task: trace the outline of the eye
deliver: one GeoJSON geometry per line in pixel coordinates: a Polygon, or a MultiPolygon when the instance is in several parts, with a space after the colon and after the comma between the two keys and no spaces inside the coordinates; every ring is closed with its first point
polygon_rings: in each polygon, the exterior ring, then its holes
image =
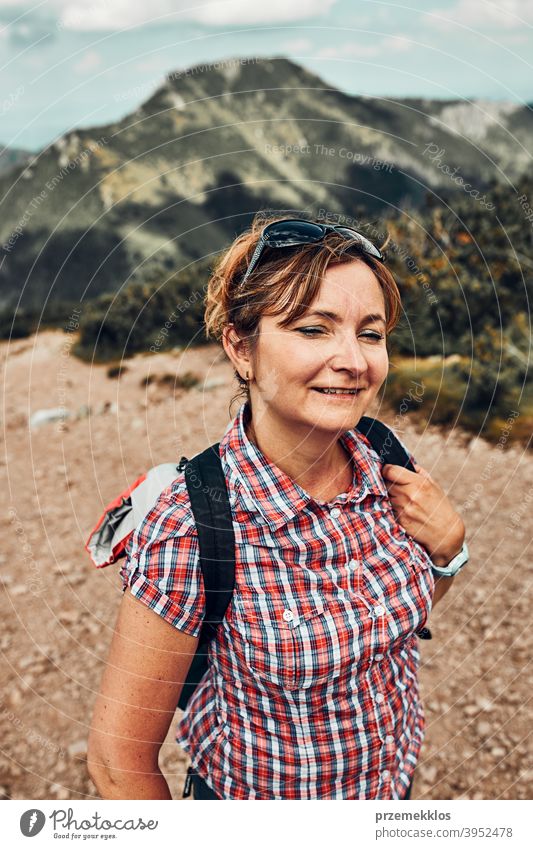
{"type": "MultiPolygon", "coordinates": [[[[323,335],[325,328],[318,326],[297,328],[296,330],[306,336],[310,337],[318,335],[323,335]]],[[[380,333],[377,331],[364,331],[361,335],[373,341],[380,341],[384,339],[384,334],[380,333]]]]}
{"type": "Polygon", "coordinates": [[[361,335],[365,336],[370,339],[378,341],[384,339],[384,334],[382,334],[376,331],[367,331],[361,334],[361,335]]]}
{"type": "Polygon", "coordinates": [[[297,328],[297,331],[303,333],[304,335],[311,336],[315,335],[316,333],[321,334],[324,328],[318,327],[309,327],[297,328]]]}

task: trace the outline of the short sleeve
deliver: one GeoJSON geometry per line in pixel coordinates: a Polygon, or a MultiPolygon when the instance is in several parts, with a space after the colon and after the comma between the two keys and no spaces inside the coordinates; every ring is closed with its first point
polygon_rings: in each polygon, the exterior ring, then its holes
{"type": "Polygon", "coordinates": [[[205,614],[205,598],[203,581],[199,560],[198,538],[183,472],[181,477],[163,491],[154,505],[136,528],[126,550],[126,561],[121,571],[124,592],[128,585],[132,594],[177,629],[193,636],[199,635],[205,614]]]}

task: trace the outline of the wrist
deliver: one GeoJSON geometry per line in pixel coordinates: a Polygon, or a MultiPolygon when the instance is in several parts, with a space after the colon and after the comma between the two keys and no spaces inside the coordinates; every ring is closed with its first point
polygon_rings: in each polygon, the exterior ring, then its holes
{"type": "Polygon", "coordinates": [[[462,541],[458,546],[456,546],[446,554],[431,554],[430,556],[432,561],[435,566],[439,568],[443,568],[447,566],[451,561],[456,556],[461,552],[463,543],[462,541]]]}
{"type": "Polygon", "coordinates": [[[469,552],[466,542],[465,540],[460,550],[447,564],[438,567],[433,561],[432,570],[436,578],[439,577],[445,577],[448,579],[453,577],[469,562],[469,552]]]}
{"type": "Polygon", "coordinates": [[[451,534],[444,548],[438,548],[430,554],[432,561],[436,567],[441,568],[445,567],[461,552],[465,539],[466,529],[462,520],[458,515],[456,524],[454,521],[454,526],[451,534]]]}

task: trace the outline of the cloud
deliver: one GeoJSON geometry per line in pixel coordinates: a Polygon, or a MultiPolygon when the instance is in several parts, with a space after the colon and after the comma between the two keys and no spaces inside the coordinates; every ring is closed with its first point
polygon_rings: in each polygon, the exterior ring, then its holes
{"type": "Polygon", "coordinates": [[[282,51],[291,52],[299,52],[311,50],[313,47],[311,40],[304,38],[298,38],[290,40],[281,43],[280,47],[282,51]]]}
{"type": "Polygon", "coordinates": [[[403,35],[396,36],[388,36],[372,43],[366,44],[359,44],[352,42],[347,42],[343,44],[319,49],[316,55],[321,58],[343,58],[366,59],[383,56],[387,53],[396,52],[405,52],[413,47],[412,43],[409,38],[403,35]]]}
{"type": "Polygon", "coordinates": [[[524,23],[533,24],[533,5],[523,0],[501,0],[497,3],[487,0],[459,0],[455,4],[448,8],[435,9],[428,13],[428,21],[437,28],[446,29],[452,28],[457,24],[471,27],[479,31],[484,31],[490,29],[519,29],[524,23]]]}
{"type": "MultiPolygon", "coordinates": [[[[59,29],[83,31],[112,31],[130,27],[160,23],[192,21],[209,26],[274,24],[301,20],[326,15],[338,0],[271,0],[267,3],[254,3],[249,0],[209,0],[194,6],[190,0],[152,0],[148,3],[132,2],[128,0],[46,0],[47,7],[57,15],[59,29]]],[[[0,7],[13,5],[14,0],[0,0],[0,7]]]]}
{"type": "Polygon", "coordinates": [[[97,51],[89,50],[83,53],[79,61],[73,65],[73,69],[76,73],[83,74],[88,74],[98,69],[102,64],[102,56],[97,51]]]}
{"type": "Polygon", "coordinates": [[[0,37],[8,39],[10,44],[17,48],[36,45],[53,41],[56,35],[54,28],[56,19],[53,13],[41,4],[32,9],[24,7],[20,8],[15,5],[16,0],[0,0],[0,37]]]}

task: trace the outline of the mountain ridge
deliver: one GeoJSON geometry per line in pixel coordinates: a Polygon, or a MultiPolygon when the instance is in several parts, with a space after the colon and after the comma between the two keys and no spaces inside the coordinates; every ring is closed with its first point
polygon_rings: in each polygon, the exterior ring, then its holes
{"type": "Polygon", "coordinates": [[[533,114],[529,108],[501,102],[486,113],[474,104],[413,98],[404,100],[348,95],[289,59],[282,56],[256,60],[232,59],[206,67],[199,64],[167,75],[163,83],[134,110],[115,122],[68,132],[28,161],[0,176],[0,247],[0,307],[10,308],[18,301],[32,309],[49,300],[77,300],[116,290],[160,267],[169,270],[217,252],[249,223],[255,211],[263,208],[303,210],[315,216],[320,208],[336,214],[377,216],[420,205],[428,192],[452,191],[456,188],[448,173],[454,169],[482,193],[491,179],[517,178],[522,174],[533,137],[533,114]]]}

